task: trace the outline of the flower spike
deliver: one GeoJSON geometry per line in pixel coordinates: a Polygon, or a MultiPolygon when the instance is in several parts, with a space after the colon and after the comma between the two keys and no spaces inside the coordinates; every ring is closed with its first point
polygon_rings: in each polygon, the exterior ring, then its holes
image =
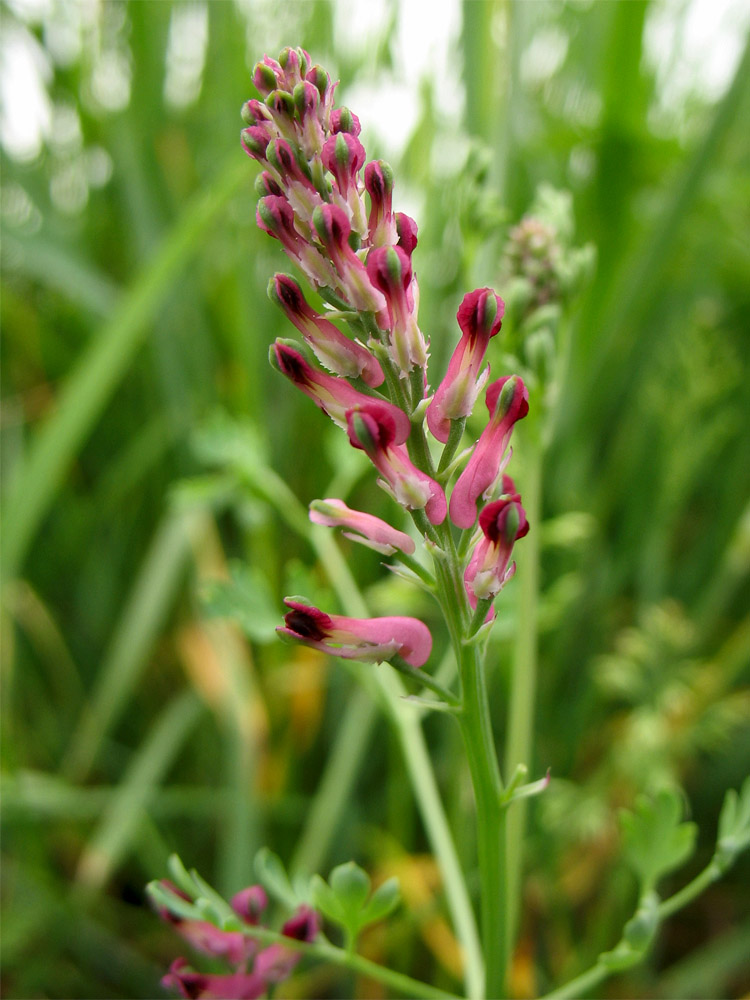
{"type": "Polygon", "coordinates": [[[357,619],[328,614],[293,598],[286,598],[284,603],[290,610],[285,617],[285,626],[277,628],[279,634],[338,657],[373,662],[385,662],[397,655],[414,667],[421,667],[428,660],[432,646],[432,637],[426,625],[417,619],[408,617],[387,617],[367,619],[357,619]]]}
{"type": "Polygon", "coordinates": [[[504,312],[504,303],[490,288],[484,288],[467,294],[458,310],[457,319],[462,332],[461,338],[449,363],[446,375],[438,388],[426,414],[427,424],[433,436],[443,443],[447,442],[450,432],[451,421],[467,416],[472,412],[475,402],[489,375],[489,366],[480,374],[480,370],[490,339],[499,332],[504,312]]]}
{"type": "Polygon", "coordinates": [[[460,528],[467,529],[472,527],[477,517],[476,504],[481,495],[488,496],[507,462],[505,454],[515,422],[525,417],[528,411],[528,392],[521,377],[515,375],[502,378],[491,384],[487,390],[486,400],[490,418],[477,443],[468,463],[456,482],[450,500],[450,519],[460,528]]]}

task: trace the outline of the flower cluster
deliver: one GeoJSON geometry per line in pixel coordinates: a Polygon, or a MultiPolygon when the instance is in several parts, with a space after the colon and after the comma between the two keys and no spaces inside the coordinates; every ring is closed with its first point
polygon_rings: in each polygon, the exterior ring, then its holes
{"type": "MultiPolygon", "coordinates": [[[[379,484],[407,511],[435,549],[455,544],[449,523],[473,535],[459,550],[466,553],[463,608],[495,596],[514,570],[509,561],[513,544],[529,530],[520,499],[505,471],[513,426],[528,412],[528,393],[519,375],[505,376],[489,384],[489,366],[484,364],[489,342],[500,331],[505,304],[490,287],[467,293],[456,315],[461,334],[445,375],[432,393],[428,381],[428,343],[418,324],[419,291],[412,257],[418,242],[415,220],[393,209],[393,174],[385,161],[366,161],[357,115],[333,104],[336,85],[303,49],[286,48],[276,60],[266,57],[254,68],[253,80],[262,98],[249,100],[243,107],[242,145],[263,168],[257,180],[259,226],[276,239],[324,304],[318,309],[306,299],[299,282],[287,274],[275,274],[268,292],[300,334],[304,343],[278,339],[271,347],[270,362],[346,432],[352,446],[365,452],[379,474],[379,484]],[[489,419],[474,447],[454,460],[468,418],[485,386],[489,419]],[[431,451],[442,444],[443,451],[436,468],[431,451]],[[456,472],[458,476],[449,497],[445,492],[456,472]],[[480,534],[473,537],[478,518],[480,534]]],[[[421,668],[430,654],[431,636],[421,621],[399,617],[359,620],[330,615],[290,597],[282,635],[347,658],[400,661],[421,668]]],[[[336,498],[312,503],[310,517],[315,523],[346,528],[347,536],[408,564],[415,547],[412,538],[371,515],[352,510],[336,498]]]]}
{"type": "MultiPolygon", "coordinates": [[[[233,972],[224,974],[201,973],[192,969],[185,958],[176,958],[162,982],[163,986],[186,998],[219,998],[226,1000],[254,1000],[263,996],[276,984],[289,977],[301,957],[298,951],[279,943],[261,949],[258,943],[241,931],[222,930],[207,921],[177,917],[165,908],[159,907],[159,914],[198,952],[224,961],[233,968],[233,972]]],[[[260,918],[268,903],[266,893],[261,886],[255,885],[242,890],[231,899],[231,907],[243,923],[249,926],[259,926],[260,918]]],[[[302,905],[283,926],[281,933],[294,941],[313,941],[319,931],[319,918],[311,908],[302,905]]],[[[165,880],[160,884],[171,894],[185,900],[190,899],[170,882],[165,880]]]]}

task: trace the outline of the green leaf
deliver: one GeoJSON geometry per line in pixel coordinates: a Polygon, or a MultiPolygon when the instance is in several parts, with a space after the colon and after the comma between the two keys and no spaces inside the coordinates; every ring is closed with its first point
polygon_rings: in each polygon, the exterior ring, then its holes
{"type": "Polygon", "coordinates": [[[682,800],[676,791],[664,789],[652,800],[642,796],[637,800],[634,812],[624,812],[621,817],[627,859],[638,876],[643,894],[651,891],[662,876],[684,864],[693,851],[697,829],[694,823],[681,822],[682,800]]]}
{"type": "Polygon", "coordinates": [[[750,776],[744,782],[739,793],[732,788],[726,794],[720,815],[718,829],[717,848],[715,857],[723,872],[729,868],[739,854],[750,846],[750,776]]]}
{"type": "Polygon", "coordinates": [[[228,618],[237,623],[253,642],[268,643],[276,640],[276,628],[280,620],[279,612],[274,602],[266,579],[259,567],[252,567],[234,561],[230,566],[230,581],[218,580],[212,581],[204,587],[201,597],[204,611],[210,617],[228,618]]]}
{"type": "Polygon", "coordinates": [[[281,859],[267,847],[263,847],[257,853],[255,859],[255,867],[260,881],[270,894],[280,902],[292,909],[298,905],[299,900],[292,886],[281,859]]]}
{"type": "Polygon", "coordinates": [[[319,911],[330,920],[342,926],[346,926],[346,914],[340,902],[333,891],[321,876],[316,874],[310,880],[310,894],[314,908],[319,911]]]}
{"type": "Polygon", "coordinates": [[[352,861],[335,867],[330,875],[329,884],[347,914],[354,916],[358,916],[370,893],[371,884],[370,879],[366,872],[352,861]]]}
{"type": "Polygon", "coordinates": [[[361,913],[360,920],[363,927],[382,919],[392,912],[399,904],[401,896],[398,878],[394,876],[381,884],[375,891],[361,913]]]}

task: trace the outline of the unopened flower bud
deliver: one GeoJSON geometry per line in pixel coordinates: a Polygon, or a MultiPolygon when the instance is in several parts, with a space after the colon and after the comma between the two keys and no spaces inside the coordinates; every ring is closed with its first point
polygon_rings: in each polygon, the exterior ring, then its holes
{"type": "Polygon", "coordinates": [[[361,125],[358,117],[346,107],[343,107],[334,111],[331,116],[331,131],[334,133],[345,132],[357,137],[361,131],[361,125]]]}

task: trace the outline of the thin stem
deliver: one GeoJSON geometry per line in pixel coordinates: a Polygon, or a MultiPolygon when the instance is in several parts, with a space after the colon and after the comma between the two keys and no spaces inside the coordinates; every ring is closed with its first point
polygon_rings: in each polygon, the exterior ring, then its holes
{"type": "Polygon", "coordinates": [[[693,880],[672,896],[659,904],[658,909],[659,920],[664,920],[691,902],[723,874],[721,867],[712,859],[705,869],[696,876],[693,880]]]}
{"type": "Polygon", "coordinates": [[[464,417],[451,421],[450,431],[448,439],[441,455],[437,471],[439,476],[447,470],[462,439],[467,418],[464,417]]]}
{"type": "Polygon", "coordinates": [[[483,949],[485,960],[485,997],[498,998],[505,996],[508,958],[506,927],[506,912],[503,902],[505,897],[507,872],[505,860],[506,811],[500,803],[503,787],[491,725],[483,657],[475,644],[462,646],[459,662],[462,680],[463,706],[458,718],[467,754],[477,808],[478,855],[481,887],[481,920],[483,949]]]}
{"type": "Polygon", "coordinates": [[[307,942],[293,940],[286,936],[260,927],[242,926],[242,934],[260,942],[264,945],[280,944],[292,951],[300,953],[347,968],[352,971],[376,980],[391,988],[397,996],[406,996],[429,1000],[452,1000],[457,994],[449,993],[371,961],[358,954],[335,946],[326,940],[307,942]]]}
{"type": "MultiPolygon", "coordinates": [[[[532,530],[523,542],[523,552],[518,564],[520,614],[512,667],[505,760],[506,776],[513,774],[519,764],[531,764],[537,668],[537,632],[539,577],[539,525],[541,510],[542,453],[536,426],[517,429],[526,431],[523,473],[523,502],[532,530]]],[[[512,950],[519,920],[523,862],[523,844],[526,822],[527,804],[521,800],[509,811],[507,848],[508,890],[505,898],[508,939],[508,948],[512,950]]]]}
{"type": "Polygon", "coordinates": [[[597,964],[588,970],[562,986],[545,995],[541,1000],[575,1000],[582,997],[591,989],[612,974],[612,970],[603,965],[597,964]]]}

